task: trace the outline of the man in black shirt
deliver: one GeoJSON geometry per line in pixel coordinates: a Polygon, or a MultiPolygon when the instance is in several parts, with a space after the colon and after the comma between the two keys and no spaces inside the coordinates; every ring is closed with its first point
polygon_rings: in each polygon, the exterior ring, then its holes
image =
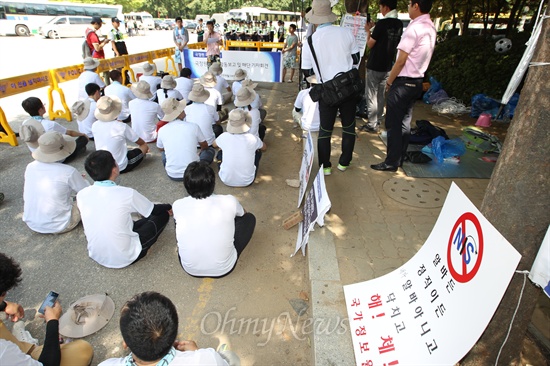
{"type": "Polygon", "coordinates": [[[396,10],[397,0],[380,0],[379,5],[380,11],[384,18],[378,21],[376,25],[371,21],[364,26],[368,36],[367,46],[370,50],[370,54],[366,66],[367,70],[366,83],[366,95],[368,114],[368,123],[361,127],[362,130],[377,134],[384,109],[384,96],[386,84],[390,71],[395,61],[397,49],[403,30],[403,24],[401,20],[397,19],[398,14],[396,10]]]}

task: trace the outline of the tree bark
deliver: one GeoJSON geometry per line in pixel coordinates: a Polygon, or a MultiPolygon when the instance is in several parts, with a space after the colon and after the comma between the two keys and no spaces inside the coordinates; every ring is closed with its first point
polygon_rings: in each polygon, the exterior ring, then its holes
{"type": "MultiPolygon", "coordinates": [[[[530,270],[539,248],[550,223],[550,185],[549,181],[550,163],[550,133],[547,125],[550,120],[550,66],[534,66],[529,69],[516,112],[507,133],[503,148],[488,186],[480,210],[522,255],[518,270],[530,270]]],[[[515,274],[492,320],[475,346],[460,364],[463,365],[494,365],[500,348],[503,343],[520,295],[524,275],[515,274]]],[[[527,280],[522,299],[508,339],[499,358],[498,365],[519,365],[520,354],[524,337],[540,290],[527,280]]],[[[532,61],[545,62],[550,58],[550,19],[543,20],[542,31],[532,61]]],[[[547,5],[546,14],[549,14],[550,0],[547,5]]]]}

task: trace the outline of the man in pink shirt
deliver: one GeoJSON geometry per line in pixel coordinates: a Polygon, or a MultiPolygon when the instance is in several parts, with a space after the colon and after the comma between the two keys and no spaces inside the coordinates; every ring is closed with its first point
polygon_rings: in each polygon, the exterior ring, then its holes
{"type": "Polygon", "coordinates": [[[207,23],[207,31],[205,32],[204,39],[207,45],[207,63],[208,69],[214,62],[220,62],[220,50],[219,46],[224,44],[220,33],[214,31],[214,22],[210,19],[207,23]]]}
{"type": "Polygon", "coordinates": [[[434,50],[436,38],[436,30],[429,15],[432,5],[432,0],[410,0],[408,9],[411,22],[404,32],[397,48],[398,52],[397,59],[389,75],[386,86],[387,95],[386,116],[385,124],[386,124],[388,142],[387,147],[387,156],[384,162],[370,166],[374,170],[395,172],[402,164],[408,146],[410,134],[410,126],[414,102],[422,95],[422,83],[425,72],[429,64],[434,50]]]}

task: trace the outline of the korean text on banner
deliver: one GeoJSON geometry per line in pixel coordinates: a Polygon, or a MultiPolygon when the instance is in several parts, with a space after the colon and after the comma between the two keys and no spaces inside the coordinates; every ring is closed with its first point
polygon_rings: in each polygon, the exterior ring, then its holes
{"type": "Polygon", "coordinates": [[[0,98],[6,97],[29,91],[40,88],[49,86],[50,82],[49,77],[49,71],[45,71],[43,72],[33,73],[0,80],[0,98]]]}
{"type": "Polygon", "coordinates": [[[491,319],[513,275],[521,256],[475,207],[458,187],[453,183],[435,226],[425,243],[415,256],[402,266],[389,274],[366,282],[345,286],[344,290],[356,361],[357,365],[367,364],[380,365],[454,365],[474,346],[491,319]]]}

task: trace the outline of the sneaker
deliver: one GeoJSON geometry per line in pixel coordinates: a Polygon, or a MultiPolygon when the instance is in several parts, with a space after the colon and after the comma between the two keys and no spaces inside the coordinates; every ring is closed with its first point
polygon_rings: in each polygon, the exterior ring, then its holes
{"type": "Polygon", "coordinates": [[[345,165],[338,164],[337,169],[340,171],[345,172],[348,168],[350,166],[343,166],[345,165]]]}
{"type": "Polygon", "coordinates": [[[378,126],[374,127],[372,127],[367,124],[366,124],[358,128],[362,131],[364,131],[370,133],[378,133],[379,129],[378,126]]]}
{"type": "Polygon", "coordinates": [[[325,176],[327,176],[331,175],[331,167],[326,167],[328,168],[323,168],[323,172],[325,176]]]}
{"type": "Polygon", "coordinates": [[[29,332],[25,330],[25,324],[23,321],[19,321],[14,324],[12,329],[12,333],[20,342],[24,342],[33,344],[38,345],[38,340],[32,337],[30,333],[29,332]]]}

